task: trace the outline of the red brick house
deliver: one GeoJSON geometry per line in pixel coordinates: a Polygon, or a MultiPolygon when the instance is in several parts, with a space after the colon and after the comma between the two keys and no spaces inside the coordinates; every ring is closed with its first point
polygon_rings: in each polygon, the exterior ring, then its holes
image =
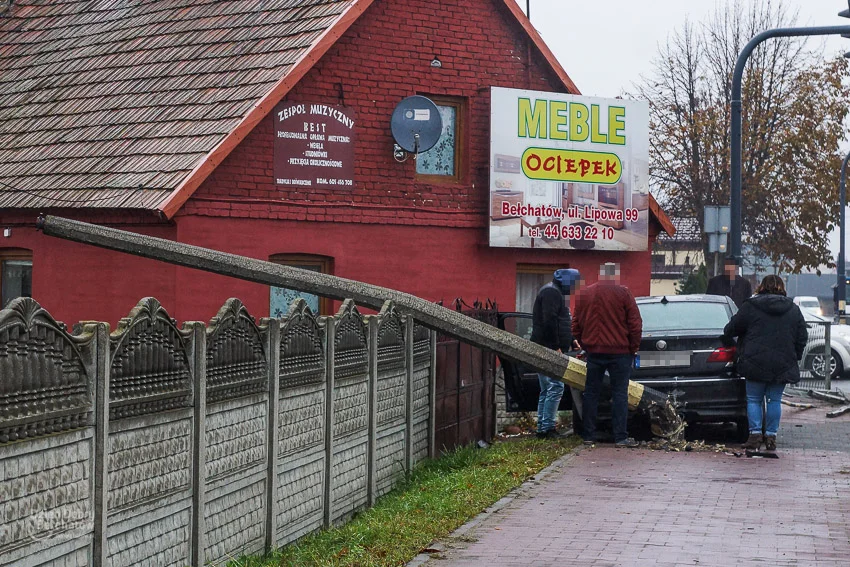
{"type": "MultiPolygon", "coordinates": [[[[143,296],[156,296],[176,319],[208,319],[228,297],[238,296],[256,317],[270,313],[269,288],[54,239],[34,230],[37,213],[57,214],[253,257],[308,267],[438,300],[490,298],[507,310],[553,268],[571,265],[594,279],[599,262],[620,261],[626,282],[637,295],[649,293],[652,252],[612,252],[492,248],[487,245],[490,86],[579,94],[575,86],[513,0],[315,0],[268,2],[187,0],[100,2],[15,2],[0,18],[0,180],[0,257],[4,297],[29,292],[60,320],[73,322],[85,317],[116,322],[143,296]],[[274,183],[274,108],[282,101],[347,107],[355,115],[354,182],[351,187],[297,187],[274,183]],[[389,119],[398,101],[415,93],[427,96],[451,113],[454,142],[450,174],[417,171],[417,160],[395,161],[389,119]]],[[[650,196],[650,244],[661,230],[672,232],[672,225],[650,196]]]]}

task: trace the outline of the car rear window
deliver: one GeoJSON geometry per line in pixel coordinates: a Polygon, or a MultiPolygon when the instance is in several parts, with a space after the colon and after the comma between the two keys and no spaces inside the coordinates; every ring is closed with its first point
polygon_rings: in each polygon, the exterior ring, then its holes
{"type": "Polygon", "coordinates": [[[728,322],[731,316],[730,312],[726,305],[721,303],[697,302],[670,302],[668,303],[642,303],[638,304],[643,322],[643,332],[650,332],[685,330],[715,330],[722,329],[728,322]]]}

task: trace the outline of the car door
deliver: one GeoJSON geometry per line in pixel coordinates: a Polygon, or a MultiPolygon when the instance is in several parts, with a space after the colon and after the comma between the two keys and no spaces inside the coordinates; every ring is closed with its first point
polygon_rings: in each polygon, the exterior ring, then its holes
{"type": "MultiPolygon", "coordinates": [[[[524,364],[498,356],[503,371],[505,383],[506,407],[507,412],[516,412],[537,411],[538,401],[540,390],[537,372],[524,364]]],[[[500,313],[498,319],[498,327],[530,341],[532,329],[532,315],[528,313],[509,312],[511,313],[500,313]]],[[[559,410],[571,410],[571,396],[564,395],[559,406],[559,410]]]]}

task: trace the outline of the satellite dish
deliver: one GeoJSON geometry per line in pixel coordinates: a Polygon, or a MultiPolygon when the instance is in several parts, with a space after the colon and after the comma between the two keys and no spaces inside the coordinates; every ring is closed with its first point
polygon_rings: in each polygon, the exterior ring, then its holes
{"type": "Polygon", "coordinates": [[[415,95],[406,98],[399,102],[393,112],[391,120],[391,128],[392,134],[397,144],[406,151],[416,154],[429,150],[438,142],[442,132],[442,120],[437,105],[425,96],[415,95]]]}

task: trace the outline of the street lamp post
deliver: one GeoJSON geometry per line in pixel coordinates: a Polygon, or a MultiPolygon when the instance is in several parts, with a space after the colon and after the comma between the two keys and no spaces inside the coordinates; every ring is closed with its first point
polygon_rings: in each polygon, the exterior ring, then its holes
{"type": "Polygon", "coordinates": [[[846,196],[846,171],[850,157],[850,152],[845,157],[842,163],[840,175],[840,208],[839,223],[840,235],[839,252],[837,266],[837,295],[839,311],[838,320],[838,324],[844,324],[845,320],[846,290],[845,257],[845,218],[846,196]]]}
{"type": "MultiPolygon", "coordinates": [[[[779,37],[789,37],[850,34],[850,26],[832,26],[789,28],[778,28],[763,31],[752,38],[741,51],[737,59],[733,74],[731,93],[731,180],[730,204],[731,212],[731,237],[730,250],[731,256],[737,259],[741,259],[741,235],[742,231],[741,198],[741,164],[742,160],[741,151],[741,136],[742,78],[745,65],[749,57],[756,46],[767,39],[779,37]]],[[[844,289],[840,284],[839,288],[844,289]]]]}

